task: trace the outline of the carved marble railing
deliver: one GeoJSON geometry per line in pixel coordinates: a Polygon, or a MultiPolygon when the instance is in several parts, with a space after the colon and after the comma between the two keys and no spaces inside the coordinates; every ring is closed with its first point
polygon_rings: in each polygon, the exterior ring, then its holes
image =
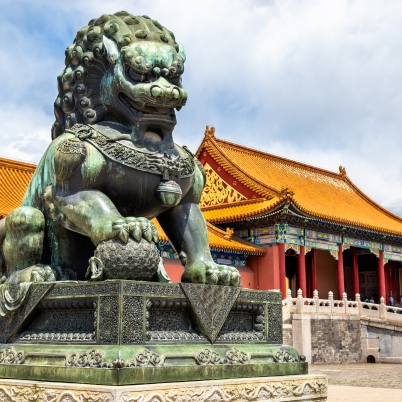
{"type": "Polygon", "coordinates": [[[389,306],[385,305],[384,297],[380,299],[380,304],[377,304],[361,301],[360,294],[356,294],[355,301],[348,301],[346,292],[342,294],[342,300],[334,300],[333,296],[333,292],[328,292],[328,299],[320,299],[316,289],[313,293],[313,298],[306,298],[302,296],[302,292],[299,288],[296,298],[292,298],[290,289],[287,293],[287,298],[283,300],[282,307],[283,319],[286,320],[290,318],[291,314],[340,314],[360,316],[363,318],[374,318],[387,321],[397,321],[402,323],[402,308],[389,306]]]}

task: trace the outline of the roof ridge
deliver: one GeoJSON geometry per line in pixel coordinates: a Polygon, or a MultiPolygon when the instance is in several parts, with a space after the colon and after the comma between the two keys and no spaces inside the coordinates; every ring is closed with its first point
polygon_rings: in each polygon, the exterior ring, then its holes
{"type": "Polygon", "coordinates": [[[352,182],[350,178],[346,176],[345,179],[352,188],[366,201],[370,203],[373,207],[386,214],[390,217],[397,220],[398,222],[402,223],[402,217],[399,216],[393,213],[380,205],[373,200],[368,196],[356,185],[352,182]]]}
{"type": "Polygon", "coordinates": [[[212,156],[218,159],[217,161],[226,169],[227,169],[232,176],[241,181],[244,185],[260,195],[272,198],[280,194],[280,190],[269,186],[252,177],[239,166],[235,162],[231,161],[224,151],[218,147],[215,140],[209,137],[208,140],[204,142],[204,146],[212,156]]]}
{"type": "Polygon", "coordinates": [[[10,159],[2,157],[0,157],[0,168],[2,167],[6,168],[10,168],[15,170],[32,171],[36,169],[37,165],[32,163],[15,160],[10,159]]]}
{"type": "Polygon", "coordinates": [[[305,208],[297,201],[292,197],[291,202],[302,212],[313,218],[315,217],[319,219],[329,220],[327,221],[342,223],[346,225],[361,227],[383,233],[390,233],[400,235],[402,235],[402,231],[393,230],[382,228],[381,227],[369,224],[365,224],[355,220],[351,220],[339,217],[340,216],[333,216],[313,211],[309,209],[305,208]]]}
{"type": "Polygon", "coordinates": [[[268,152],[253,148],[237,143],[215,137],[214,138],[215,142],[220,143],[224,143],[230,146],[233,146],[237,148],[241,148],[244,152],[244,150],[251,154],[255,155],[256,153],[262,156],[267,156],[277,160],[282,161],[291,165],[305,168],[312,171],[321,173],[327,175],[329,175],[340,180],[343,180],[344,175],[322,168],[321,168],[291,159],[276,155],[268,152]]]}
{"type": "MultiPolygon", "coordinates": [[[[204,216],[207,222],[214,224],[218,223],[221,224],[228,224],[231,222],[235,222],[240,220],[238,219],[247,219],[251,217],[262,215],[270,210],[275,209],[286,201],[280,197],[275,200],[267,200],[262,204],[268,203],[268,205],[258,207],[258,209],[251,212],[243,211],[236,211],[237,208],[243,207],[238,205],[227,206],[226,208],[221,208],[228,210],[229,217],[226,212],[218,215],[219,216],[207,216],[211,213],[212,215],[216,210],[212,209],[207,211],[203,211],[204,216]]],[[[257,205],[257,203],[253,204],[248,205],[257,205]]]]}
{"type": "Polygon", "coordinates": [[[201,207],[200,207],[202,211],[206,211],[216,209],[235,207],[241,205],[245,205],[262,202],[267,201],[269,201],[265,198],[256,198],[254,199],[250,199],[232,202],[228,203],[224,203],[216,205],[208,205],[201,207]]]}

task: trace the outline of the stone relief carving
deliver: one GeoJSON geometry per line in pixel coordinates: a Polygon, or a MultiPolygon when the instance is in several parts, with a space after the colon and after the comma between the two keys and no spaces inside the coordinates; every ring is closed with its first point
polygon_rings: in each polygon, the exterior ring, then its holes
{"type": "Polygon", "coordinates": [[[268,307],[268,343],[277,344],[282,344],[282,304],[269,304],[268,307]]]}
{"type": "Polygon", "coordinates": [[[65,402],[115,402],[112,392],[106,391],[78,390],[66,390],[54,387],[50,387],[38,386],[37,384],[29,385],[0,385],[0,402],[30,402],[34,401],[65,402]]]}
{"type": "Polygon", "coordinates": [[[218,335],[241,289],[237,287],[219,286],[221,287],[214,286],[191,284],[182,283],[181,285],[190,303],[192,311],[195,317],[195,321],[198,327],[196,329],[203,333],[213,343],[218,335]]]}
{"type": "Polygon", "coordinates": [[[230,349],[225,352],[225,356],[223,357],[218,353],[208,348],[204,348],[195,355],[194,359],[198,365],[205,365],[228,364],[250,364],[251,360],[250,355],[237,349],[233,348],[230,349]]]}
{"type": "Polygon", "coordinates": [[[88,352],[78,353],[73,353],[67,356],[66,361],[66,367],[80,367],[103,368],[110,368],[113,366],[105,362],[103,354],[96,350],[92,350],[88,352]]]}
{"type": "Polygon", "coordinates": [[[84,386],[74,386],[67,390],[62,388],[58,384],[45,386],[31,383],[22,385],[15,382],[0,383],[0,401],[9,402],[28,402],[37,401],[60,402],[170,402],[203,402],[210,401],[233,402],[254,402],[275,401],[280,399],[287,400],[296,400],[322,401],[327,395],[327,380],[321,377],[309,379],[303,378],[290,380],[283,378],[276,380],[268,379],[262,382],[254,382],[247,380],[239,383],[210,385],[206,381],[196,385],[171,388],[167,385],[150,391],[138,390],[126,390],[116,391],[106,387],[102,387],[98,390],[89,389],[84,386]]]}
{"type": "Polygon", "coordinates": [[[0,350],[0,364],[23,364],[25,360],[26,356],[25,352],[23,351],[17,351],[13,348],[5,348],[7,349],[0,350]]]}
{"type": "Polygon", "coordinates": [[[16,339],[20,341],[24,340],[25,341],[36,341],[34,340],[43,341],[68,342],[73,341],[81,341],[79,342],[85,341],[90,342],[96,339],[96,332],[86,333],[75,333],[67,332],[69,333],[48,332],[44,332],[36,333],[27,331],[17,335],[16,339]]]}
{"type": "Polygon", "coordinates": [[[135,354],[134,361],[128,364],[128,367],[132,367],[136,366],[143,367],[149,367],[153,366],[155,367],[164,365],[165,357],[154,352],[146,349],[143,350],[135,354]]]}
{"type": "Polygon", "coordinates": [[[230,349],[225,353],[227,362],[230,364],[250,364],[251,360],[250,355],[237,349],[233,348],[231,349],[230,349]]]}
{"type": "Polygon", "coordinates": [[[196,341],[201,342],[199,341],[205,342],[207,338],[203,335],[195,332],[170,331],[169,331],[153,331],[147,333],[147,341],[196,341]]]}
{"type": "Polygon", "coordinates": [[[194,357],[197,364],[202,365],[208,365],[220,364],[224,363],[220,355],[216,352],[205,348],[198,352],[194,357]]]}
{"type": "Polygon", "coordinates": [[[246,381],[240,384],[234,384],[218,386],[208,386],[202,385],[190,388],[166,389],[158,391],[145,391],[123,392],[120,399],[125,402],[152,402],[156,401],[161,402],[201,402],[210,401],[233,402],[261,402],[282,400],[282,398],[301,398],[311,401],[318,400],[322,400],[327,394],[327,381],[324,379],[310,380],[304,380],[271,381],[267,380],[265,383],[255,384],[246,381]]]}

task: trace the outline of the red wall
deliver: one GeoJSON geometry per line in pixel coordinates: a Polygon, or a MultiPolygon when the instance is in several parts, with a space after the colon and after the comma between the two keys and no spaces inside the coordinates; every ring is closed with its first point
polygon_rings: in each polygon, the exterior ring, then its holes
{"type": "Polygon", "coordinates": [[[248,257],[247,262],[248,266],[250,266],[254,272],[255,278],[255,289],[264,290],[280,290],[279,265],[279,254],[278,245],[276,244],[271,246],[266,247],[266,254],[262,256],[252,256],[248,257]]]}

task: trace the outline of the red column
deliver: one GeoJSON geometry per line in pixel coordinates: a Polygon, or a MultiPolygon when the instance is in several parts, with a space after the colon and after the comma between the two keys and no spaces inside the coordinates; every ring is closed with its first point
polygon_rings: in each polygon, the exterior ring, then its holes
{"type": "Polygon", "coordinates": [[[343,258],[343,254],[342,245],[338,243],[338,250],[337,271],[337,279],[338,299],[341,300],[342,296],[345,291],[344,282],[344,275],[343,258]]]}
{"type": "Polygon", "coordinates": [[[286,272],[285,247],[284,243],[278,243],[279,263],[279,274],[280,290],[282,294],[282,299],[284,299],[287,297],[286,292],[286,272]]]}
{"type": "Polygon", "coordinates": [[[300,246],[300,253],[298,256],[298,263],[297,280],[298,284],[297,288],[302,290],[302,293],[303,297],[307,297],[306,292],[306,274],[305,253],[305,248],[304,246],[300,246]]]}
{"type": "Polygon", "coordinates": [[[317,290],[317,284],[316,265],[316,254],[315,249],[312,249],[311,252],[311,278],[312,292],[314,292],[314,290],[317,290]]]}
{"type": "Polygon", "coordinates": [[[379,254],[379,258],[377,258],[378,279],[378,286],[379,296],[378,294],[379,299],[384,296],[385,302],[386,304],[387,302],[385,284],[385,277],[384,266],[383,253],[380,249],[379,254]]]}
{"type": "Polygon", "coordinates": [[[356,294],[361,292],[360,291],[359,283],[358,268],[358,257],[356,253],[356,249],[355,247],[351,247],[351,255],[352,275],[352,280],[353,298],[355,299],[356,294]]]}

